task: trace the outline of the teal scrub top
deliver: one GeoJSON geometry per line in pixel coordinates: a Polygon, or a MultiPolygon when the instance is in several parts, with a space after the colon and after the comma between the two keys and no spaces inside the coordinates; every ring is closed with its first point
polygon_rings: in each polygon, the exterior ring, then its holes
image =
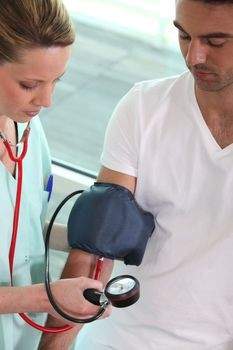
{"type": "MultiPolygon", "coordinates": [[[[47,182],[51,172],[51,160],[46,139],[39,119],[37,116],[31,123],[28,151],[23,163],[23,184],[20,215],[18,236],[15,255],[14,265],[13,282],[15,286],[29,285],[33,283],[38,283],[43,281],[44,242],[42,233],[48,201],[48,192],[45,191],[47,182]]],[[[10,279],[8,259],[8,255],[11,238],[15,199],[17,182],[13,176],[9,173],[0,161],[0,232],[1,236],[0,243],[0,285],[5,286],[10,286],[10,279]]],[[[0,350],[32,350],[37,349],[41,333],[28,325],[16,314],[8,314],[4,315],[0,315],[0,350]]],[[[31,314],[34,320],[43,324],[46,315],[42,314],[31,314]]],[[[26,124],[18,124],[18,139],[20,140],[26,124]]]]}

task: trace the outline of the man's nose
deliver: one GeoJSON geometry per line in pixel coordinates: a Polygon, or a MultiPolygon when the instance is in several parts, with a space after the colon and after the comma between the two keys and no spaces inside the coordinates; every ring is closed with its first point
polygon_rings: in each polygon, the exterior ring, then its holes
{"type": "Polygon", "coordinates": [[[208,53],[208,49],[204,43],[202,43],[199,39],[195,39],[190,41],[188,49],[186,56],[186,60],[187,66],[194,66],[198,64],[205,64],[207,60],[208,53]]]}

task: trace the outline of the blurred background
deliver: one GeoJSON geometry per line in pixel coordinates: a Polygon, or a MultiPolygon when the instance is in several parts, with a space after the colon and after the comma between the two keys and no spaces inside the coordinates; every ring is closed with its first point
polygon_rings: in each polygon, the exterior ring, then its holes
{"type": "Polygon", "coordinates": [[[177,35],[172,23],[175,13],[175,0],[64,0],[67,7],[73,19],[77,32],[77,40],[74,46],[72,59],[66,74],[58,84],[54,96],[54,103],[51,109],[43,110],[41,119],[44,126],[54,161],[63,166],[79,172],[83,172],[94,177],[97,173],[100,166],[99,158],[101,154],[106,126],[113,110],[120,99],[137,81],[160,78],[181,73],[184,69],[184,63],[179,53],[177,35]]]}

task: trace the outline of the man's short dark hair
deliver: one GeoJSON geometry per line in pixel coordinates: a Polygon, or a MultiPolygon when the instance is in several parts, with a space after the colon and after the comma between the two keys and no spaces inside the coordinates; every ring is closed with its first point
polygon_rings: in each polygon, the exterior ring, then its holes
{"type": "Polygon", "coordinates": [[[233,6],[233,0],[196,0],[194,1],[198,1],[208,4],[219,5],[232,4],[233,6]]]}

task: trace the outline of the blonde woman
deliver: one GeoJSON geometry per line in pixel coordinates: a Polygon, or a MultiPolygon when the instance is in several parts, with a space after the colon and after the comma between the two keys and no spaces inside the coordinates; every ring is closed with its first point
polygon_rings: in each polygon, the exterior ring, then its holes
{"type": "MultiPolygon", "coordinates": [[[[0,142],[0,300],[0,350],[32,350],[37,348],[41,333],[28,326],[16,313],[31,312],[36,313],[33,317],[39,322],[44,321],[44,312],[60,318],[54,311],[48,300],[42,281],[44,246],[42,231],[44,223],[43,219],[47,204],[49,193],[45,190],[51,171],[51,161],[45,137],[38,116],[40,110],[51,106],[52,93],[57,82],[65,72],[71,52],[71,47],[75,39],[74,30],[63,4],[58,0],[0,0],[0,132],[10,144],[14,156],[18,155],[16,145],[21,139],[28,122],[30,122],[30,131],[28,149],[23,166],[24,173],[18,234],[14,257],[13,270],[13,286],[11,286],[11,280],[8,256],[12,232],[16,191],[19,172],[15,162],[11,160],[2,138],[0,142]]],[[[52,284],[53,293],[56,299],[65,310],[74,314],[78,317],[91,315],[96,312],[96,307],[89,303],[83,298],[82,291],[89,287],[101,289],[101,283],[85,278],[74,278],[68,280],[64,279],[52,284]]]]}

